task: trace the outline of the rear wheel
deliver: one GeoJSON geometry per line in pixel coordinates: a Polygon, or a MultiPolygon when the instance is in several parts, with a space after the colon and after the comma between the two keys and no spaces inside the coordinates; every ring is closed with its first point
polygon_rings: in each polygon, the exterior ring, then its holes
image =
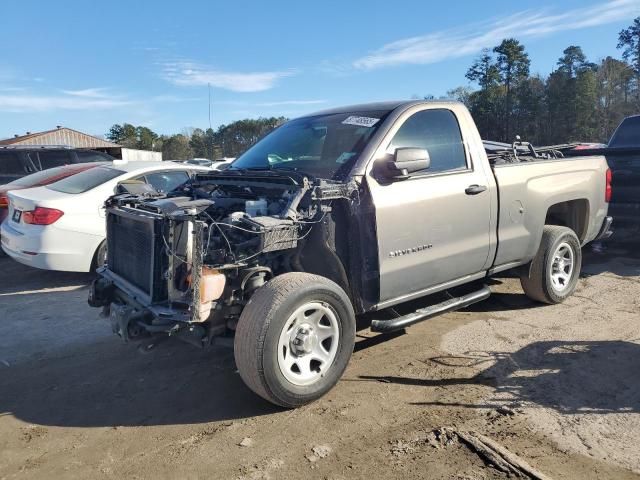
{"type": "Polygon", "coordinates": [[[323,277],[304,273],[288,273],[276,277],[255,292],[244,309],[237,326],[234,344],[236,364],[241,377],[250,389],[272,403],[289,408],[297,407],[311,402],[321,397],[335,385],[343,374],[352,353],[355,339],[355,316],[349,299],[344,291],[335,283],[323,277]]]}
{"type": "Polygon", "coordinates": [[[537,301],[550,304],[561,303],[575,291],[578,282],[582,260],[582,253],[579,239],[570,228],[558,226],[545,226],[539,249],[535,257],[532,261],[526,274],[521,277],[521,283],[526,295],[530,298],[537,301]]]}

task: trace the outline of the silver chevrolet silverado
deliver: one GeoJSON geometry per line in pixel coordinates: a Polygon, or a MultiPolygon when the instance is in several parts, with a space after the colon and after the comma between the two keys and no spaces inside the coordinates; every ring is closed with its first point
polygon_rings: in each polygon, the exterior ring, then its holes
{"type": "Polygon", "coordinates": [[[537,302],[560,303],[575,291],[581,268],[581,246],[609,234],[607,165],[603,156],[564,158],[559,150],[535,148],[521,141],[511,145],[483,143],[468,111],[460,103],[415,101],[360,105],[324,111],[287,122],[257,143],[223,171],[202,174],[166,196],[144,191],[116,194],[107,201],[107,262],[92,285],[89,302],[110,319],[113,331],[126,340],[163,336],[177,337],[203,347],[232,338],[238,371],[249,388],[269,401],[285,407],[297,407],[319,398],[338,383],[354,349],[356,323],[385,334],[482,300],[490,296],[487,279],[510,268],[520,277],[524,293],[537,302]]]}

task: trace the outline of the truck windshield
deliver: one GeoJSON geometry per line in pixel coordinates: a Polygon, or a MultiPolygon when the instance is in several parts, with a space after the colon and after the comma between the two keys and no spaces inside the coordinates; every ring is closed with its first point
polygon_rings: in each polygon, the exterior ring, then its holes
{"type": "Polygon", "coordinates": [[[273,170],[295,170],[321,178],[332,179],[342,179],[347,175],[369,140],[379,127],[388,111],[370,111],[365,112],[332,114],[301,118],[289,122],[281,126],[257,143],[232,163],[230,169],[273,170]]]}

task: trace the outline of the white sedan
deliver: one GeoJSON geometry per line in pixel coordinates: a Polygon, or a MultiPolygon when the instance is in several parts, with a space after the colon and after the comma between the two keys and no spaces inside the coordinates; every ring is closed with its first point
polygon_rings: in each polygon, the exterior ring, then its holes
{"type": "Polygon", "coordinates": [[[9,192],[9,211],[6,220],[2,223],[0,235],[3,250],[15,260],[29,266],[50,270],[84,272],[92,271],[104,262],[106,251],[106,232],[104,203],[120,182],[145,182],[158,191],[168,192],[187,181],[192,174],[199,171],[211,171],[207,168],[170,162],[116,162],[112,165],[100,166],[71,176],[46,186],[9,192]]]}

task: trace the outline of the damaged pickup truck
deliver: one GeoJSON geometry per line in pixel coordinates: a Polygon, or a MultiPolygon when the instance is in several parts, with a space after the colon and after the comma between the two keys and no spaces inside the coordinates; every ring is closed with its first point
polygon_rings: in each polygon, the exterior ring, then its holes
{"type": "Polygon", "coordinates": [[[176,337],[205,347],[222,337],[233,337],[236,364],[243,381],[257,394],[280,406],[295,407],[314,401],[333,387],[343,374],[355,346],[356,318],[376,332],[392,332],[442,313],[470,305],[489,297],[488,276],[516,268],[526,295],[539,302],[560,303],[575,290],[581,266],[581,246],[607,234],[612,220],[607,216],[607,165],[603,157],[561,159],[529,149],[500,150],[489,159],[471,116],[463,105],[453,102],[414,101],[363,105],[321,112],[285,123],[238,158],[227,170],[202,174],[168,195],[124,193],[107,200],[107,262],[92,286],[89,302],[110,318],[114,331],[127,341],[157,335],[176,337]]]}

